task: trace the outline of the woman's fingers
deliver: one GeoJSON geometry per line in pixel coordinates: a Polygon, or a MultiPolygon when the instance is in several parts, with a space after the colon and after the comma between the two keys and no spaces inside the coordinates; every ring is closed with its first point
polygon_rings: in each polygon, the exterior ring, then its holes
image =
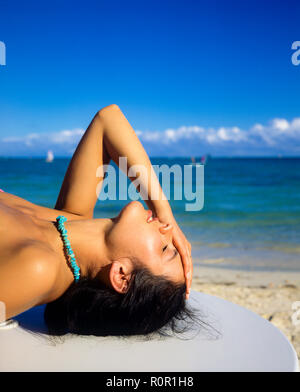
{"type": "Polygon", "coordinates": [[[185,252],[180,254],[181,256],[182,261],[184,269],[184,273],[186,282],[186,299],[188,299],[190,283],[190,270],[189,263],[190,265],[189,258],[189,257],[187,253],[185,252]]]}
{"type": "Polygon", "coordinates": [[[176,222],[173,216],[168,219],[159,217],[159,219],[166,224],[159,229],[164,235],[168,230],[172,229],[172,237],[173,243],[177,250],[181,258],[182,263],[183,267],[186,284],[186,298],[187,300],[190,293],[192,279],[193,269],[191,253],[191,245],[189,241],[188,241],[176,222]]]}
{"type": "Polygon", "coordinates": [[[193,269],[192,260],[191,256],[190,249],[188,249],[188,264],[187,281],[187,287],[186,294],[187,292],[186,299],[190,298],[189,297],[191,288],[192,281],[193,269]]]}
{"type": "Polygon", "coordinates": [[[186,259],[189,260],[185,263],[187,264],[186,271],[186,284],[187,288],[186,293],[186,298],[188,299],[190,292],[192,280],[193,271],[193,267],[191,253],[191,245],[186,239],[186,259]]]}
{"type": "Polygon", "coordinates": [[[182,240],[183,239],[178,240],[174,234],[173,241],[174,239],[174,244],[180,254],[183,266],[186,283],[186,298],[187,300],[190,293],[190,289],[192,280],[192,261],[190,253],[190,250],[188,245],[186,245],[186,241],[182,240]]]}
{"type": "Polygon", "coordinates": [[[189,284],[188,288],[189,287],[188,295],[189,297],[190,293],[192,283],[193,271],[193,267],[192,258],[190,255],[190,265],[189,280],[189,284]]]}

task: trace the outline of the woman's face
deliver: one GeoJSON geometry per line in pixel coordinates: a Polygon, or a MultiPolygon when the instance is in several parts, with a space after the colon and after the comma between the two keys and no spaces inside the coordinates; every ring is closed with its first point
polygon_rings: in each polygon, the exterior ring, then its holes
{"type": "Polygon", "coordinates": [[[106,242],[113,259],[117,260],[123,257],[132,259],[136,258],[155,275],[163,276],[177,283],[185,283],[183,268],[180,256],[172,242],[172,228],[168,228],[156,218],[153,220],[148,221],[151,211],[144,208],[141,202],[134,201],[125,206],[117,217],[113,219],[113,226],[107,235],[106,242]]]}

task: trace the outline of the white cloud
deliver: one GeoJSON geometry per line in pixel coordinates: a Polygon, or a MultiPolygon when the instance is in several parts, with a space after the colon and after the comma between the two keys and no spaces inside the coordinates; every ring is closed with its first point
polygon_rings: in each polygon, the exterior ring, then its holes
{"type": "MultiPolygon", "coordinates": [[[[153,156],[164,155],[170,156],[174,155],[187,156],[208,153],[215,155],[233,156],[238,155],[274,155],[278,154],[295,155],[300,155],[300,117],[290,121],[280,118],[273,119],[266,125],[258,123],[246,130],[236,126],[230,127],[206,128],[199,126],[182,126],[176,129],[169,128],[163,131],[145,131],[137,130],[136,132],[149,154],[153,156]]],[[[0,139],[0,155],[44,155],[49,148],[57,155],[69,155],[73,153],[84,132],[83,128],[49,133],[33,133],[20,137],[10,136],[0,139]]]]}
{"type": "Polygon", "coordinates": [[[245,130],[235,126],[231,127],[205,128],[197,126],[183,126],[177,129],[168,129],[162,132],[154,131],[138,132],[139,136],[151,153],[157,155],[162,154],[164,146],[172,147],[172,154],[187,155],[209,153],[220,155],[272,155],[277,154],[296,155],[300,155],[300,118],[295,118],[290,123],[287,119],[275,118],[266,125],[256,124],[249,129],[245,130]]]}
{"type": "Polygon", "coordinates": [[[77,129],[73,130],[64,130],[60,132],[54,133],[49,135],[49,139],[55,144],[63,144],[65,143],[72,144],[78,140],[84,134],[84,130],[80,129],[77,129]]]}
{"type": "Polygon", "coordinates": [[[271,122],[271,126],[275,129],[279,130],[279,131],[283,132],[289,129],[290,127],[290,125],[288,121],[284,119],[275,119],[271,122]]]}
{"type": "Polygon", "coordinates": [[[71,155],[75,150],[76,146],[79,142],[81,137],[84,133],[84,129],[75,129],[73,130],[63,130],[59,132],[41,133],[33,133],[17,137],[13,136],[5,137],[0,140],[0,155],[7,155],[11,156],[18,155],[23,155],[36,156],[45,155],[49,148],[59,155],[71,155]]]}

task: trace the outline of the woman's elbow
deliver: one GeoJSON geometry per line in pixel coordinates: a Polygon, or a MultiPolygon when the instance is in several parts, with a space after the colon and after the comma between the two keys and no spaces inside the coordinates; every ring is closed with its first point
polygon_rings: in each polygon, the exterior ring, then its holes
{"type": "Polygon", "coordinates": [[[98,117],[100,117],[102,118],[113,114],[121,111],[118,105],[116,104],[112,104],[100,109],[97,113],[98,117]]]}

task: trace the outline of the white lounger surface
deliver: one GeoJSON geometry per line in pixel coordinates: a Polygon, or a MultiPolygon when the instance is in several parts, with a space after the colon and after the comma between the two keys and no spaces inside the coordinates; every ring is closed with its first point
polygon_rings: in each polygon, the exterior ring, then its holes
{"type": "MultiPolygon", "coordinates": [[[[30,332],[20,327],[28,327],[32,330],[40,330],[44,329],[43,318],[43,307],[39,307],[22,314],[16,318],[20,325],[11,329],[0,329],[0,371],[108,371],[112,372],[123,371],[240,371],[282,371],[293,372],[298,371],[298,360],[295,350],[284,335],[270,323],[254,313],[246,309],[216,297],[192,291],[188,304],[194,308],[198,308],[205,317],[205,321],[220,332],[220,334],[204,331],[189,340],[184,340],[174,337],[162,339],[157,337],[151,340],[146,341],[138,337],[132,337],[124,339],[113,337],[83,337],[67,335],[63,343],[52,343],[47,336],[30,332]]],[[[185,338],[192,337],[189,333],[185,338]]]]}

